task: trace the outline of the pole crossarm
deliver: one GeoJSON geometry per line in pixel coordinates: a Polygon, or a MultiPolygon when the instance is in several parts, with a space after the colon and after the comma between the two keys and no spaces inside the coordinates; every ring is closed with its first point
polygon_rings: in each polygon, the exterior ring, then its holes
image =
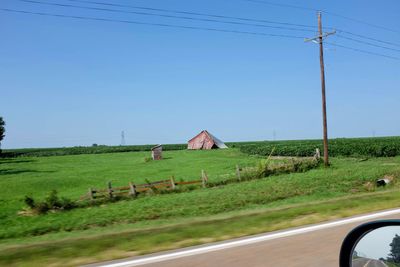
{"type": "Polygon", "coordinates": [[[324,39],[329,36],[332,35],[336,34],[336,30],[333,30],[335,31],[325,33],[321,35],[317,36],[313,38],[306,38],[305,37],[304,42],[313,42],[320,43],[318,42],[322,39],[324,39]]]}

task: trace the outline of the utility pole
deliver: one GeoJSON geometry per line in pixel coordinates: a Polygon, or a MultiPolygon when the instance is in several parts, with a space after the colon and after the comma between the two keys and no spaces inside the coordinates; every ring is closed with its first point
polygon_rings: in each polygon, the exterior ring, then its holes
{"type": "Polygon", "coordinates": [[[321,83],[322,97],[322,106],[323,128],[323,135],[324,157],[324,162],[325,168],[329,166],[328,144],[328,140],[327,117],[326,104],[325,81],[324,58],[323,44],[323,40],[327,37],[336,33],[335,31],[328,33],[323,33],[322,25],[321,12],[318,12],[318,36],[310,39],[305,39],[305,43],[310,41],[315,42],[319,44],[320,66],[321,83]]]}
{"type": "Polygon", "coordinates": [[[123,130],[121,133],[121,141],[120,146],[125,146],[125,134],[123,130]]]}

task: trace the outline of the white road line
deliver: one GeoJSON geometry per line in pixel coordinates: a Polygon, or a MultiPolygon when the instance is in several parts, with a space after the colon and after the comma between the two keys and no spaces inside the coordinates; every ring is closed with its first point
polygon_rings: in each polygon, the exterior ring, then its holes
{"type": "Polygon", "coordinates": [[[252,244],[265,241],[311,232],[343,225],[377,218],[396,214],[400,213],[400,209],[395,209],[376,213],[358,216],[326,223],[290,230],[270,234],[266,234],[232,241],[228,241],[223,243],[206,246],[165,254],[152,256],[136,259],[129,260],[122,262],[112,263],[101,265],[103,267],[127,267],[136,266],[159,262],[206,253],[230,248],[252,244]]]}
{"type": "Polygon", "coordinates": [[[362,267],[367,267],[368,265],[371,261],[372,260],[368,260],[367,263],[362,267]]]}

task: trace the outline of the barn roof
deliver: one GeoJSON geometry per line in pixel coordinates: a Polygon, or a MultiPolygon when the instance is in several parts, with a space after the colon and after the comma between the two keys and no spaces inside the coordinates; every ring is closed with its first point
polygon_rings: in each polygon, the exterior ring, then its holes
{"type": "Polygon", "coordinates": [[[228,148],[223,141],[222,141],[210,133],[206,130],[204,130],[202,131],[194,137],[188,141],[190,142],[196,138],[203,133],[204,133],[209,136],[209,138],[213,140],[215,145],[219,148],[224,149],[224,148],[228,148]]]}
{"type": "Polygon", "coordinates": [[[153,150],[157,148],[162,147],[162,145],[160,144],[158,145],[157,145],[151,148],[151,150],[153,150]]]}
{"type": "Polygon", "coordinates": [[[205,131],[214,141],[215,145],[220,148],[228,148],[223,141],[222,141],[207,131],[205,131]]]}

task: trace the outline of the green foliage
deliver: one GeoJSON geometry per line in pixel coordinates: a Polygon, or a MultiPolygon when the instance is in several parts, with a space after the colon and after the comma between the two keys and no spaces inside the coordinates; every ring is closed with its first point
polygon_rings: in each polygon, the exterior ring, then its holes
{"type": "Polygon", "coordinates": [[[57,191],[56,190],[52,190],[49,194],[45,199],[45,203],[50,207],[55,208],[55,209],[60,208],[61,204],[59,200],[57,191]]]}
{"type": "Polygon", "coordinates": [[[69,210],[74,208],[78,206],[71,200],[67,198],[64,197],[60,199],[56,190],[52,190],[45,199],[44,201],[36,202],[33,198],[29,196],[25,196],[24,202],[31,210],[38,214],[44,214],[51,210],[69,210]]]}
{"type": "Polygon", "coordinates": [[[390,242],[390,247],[391,247],[389,256],[387,260],[394,263],[399,264],[400,262],[400,236],[396,234],[391,243],[390,242]]]}
{"type": "MultiPolygon", "coordinates": [[[[319,161],[309,158],[304,159],[293,159],[289,161],[285,162],[275,162],[271,160],[267,159],[263,159],[259,161],[255,168],[248,168],[241,173],[241,181],[247,181],[264,178],[270,176],[274,175],[292,173],[303,172],[319,167],[320,163],[319,161]]],[[[207,187],[213,187],[230,184],[239,182],[237,177],[233,177],[231,178],[208,182],[207,187]]]]}
{"type": "Polygon", "coordinates": [[[152,161],[152,157],[144,157],[144,162],[147,162],[145,163],[152,161]]]}
{"type": "MultiPolygon", "coordinates": [[[[357,156],[380,157],[390,157],[400,155],[400,137],[380,137],[376,138],[341,138],[329,140],[330,152],[330,156],[357,156]]],[[[231,148],[240,148],[241,151],[252,155],[259,155],[268,156],[275,146],[274,155],[281,156],[295,156],[304,157],[313,156],[317,147],[323,152],[322,140],[296,140],[294,141],[271,141],[249,142],[232,142],[226,144],[231,148]]],[[[51,156],[73,155],[86,154],[97,154],[123,152],[131,152],[150,151],[154,145],[111,146],[99,145],[95,144],[89,147],[78,146],[76,147],[54,148],[46,148],[12,149],[4,150],[3,157],[34,156],[32,157],[51,156]]],[[[167,144],[162,146],[164,151],[183,150],[187,148],[187,144],[167,144]]]]}
{"type": "Polygon", "coordinates": [[[29,208],[34,209],[36,205],[34,199],[30,196],[25,196],[24,203],[25,201],[25,203],[29,208]]]}
{"type": "MultiPolygon", "coordinates": [[[[87,154],[98,154],[109,153],[126,152],[130,152],[151,151],[151,148],[155,145],[142,145],[120,146],[109,146],[93,144],[92,146],[78,146],[74,147],[54,148],[38,148],[16,149],[9,149],[4,151],[3,157],[17,157],[22,156],[29,157],[56,156],[72,155],[87,154]]],[[[163,146],[163,150],[165,151],[182,150],[187,148],[187,144],[168,144],[163,146]]]]}
{"type": "MultiPolygon", "coordinates": [[[[346,139],[348,138],[333,139],[329,140],[329,152],[330,156],[376,157],[392,157],[400,154],[400,137],[382,137],[378,138],[356,138],[346,139]]],[[[322,140],[298,140],[296,141],[271,141],[247,143],[241,145],[237,142],[236,146],[239,146],[242,152],[252,155],[257,155],[268,156],[275,147],[274,155],[281,156],[295,156],[306,157],[313,156],[316,148],[319,148],[322,153],[323,151],[322,140]]]]}
{"type": "MultiPolygon", "coordinates": [[[[4,139],[5,135],[5,120],[4,122],[3,117],[0,117],[0,143],[1,145],[1,141],[4,139]]],[[[0,151],[1,153],[1,148],[0,151]]]]}

